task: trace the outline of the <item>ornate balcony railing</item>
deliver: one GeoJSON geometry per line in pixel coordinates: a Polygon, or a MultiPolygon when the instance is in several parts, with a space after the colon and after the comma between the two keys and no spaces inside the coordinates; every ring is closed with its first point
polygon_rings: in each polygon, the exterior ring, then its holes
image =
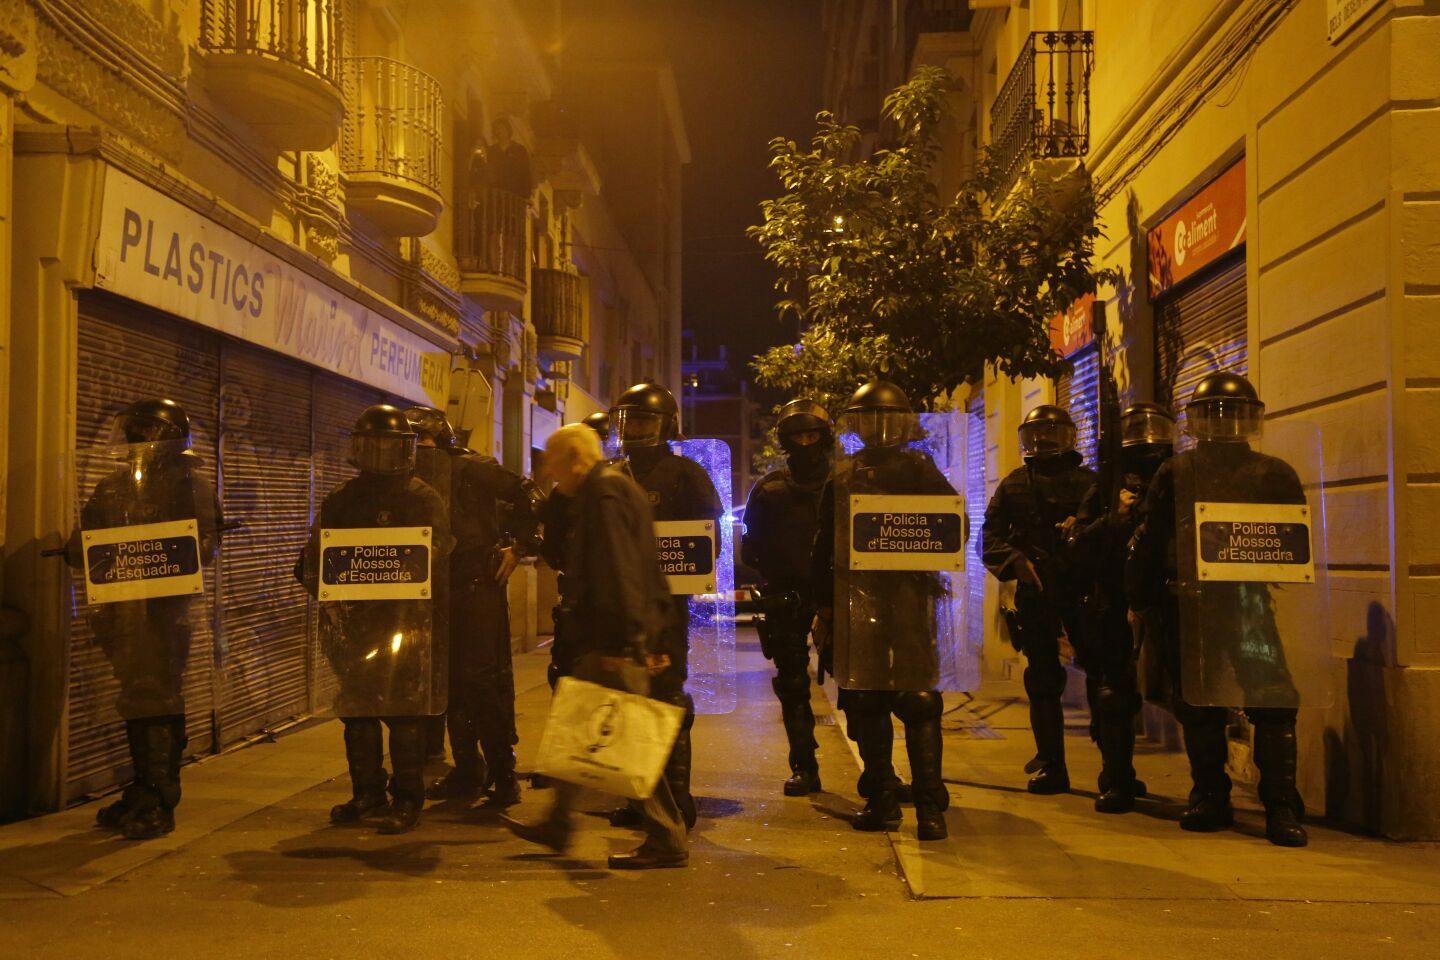
{"type": "Polygon", "coordinates": [[[457,257],[462,274],[481,274],[509,279],[523,285],[526,278],[528,204],[526,198],[510,191],[486,188],[476,191],[469,199],[468,214],[458,226],[457,257]]]}
{"type": "Polygon", "coordinates": [[[991,110],[991,138],[996,157],[1000,195],[1007,193],[1019,177],[1025,164],[1033,160],[1057,158],[1083,158],[1089,148],[1090,78],[1093,67],[1094,36],[1092,31],[1054,31],[1031,33],[991,110]]]}
{"type": "Polygon", "coordinates": [[[200,47],[206,51],[222,53],[242,53],[277,60],[325,80],[339,87],[343,27],[342,0],[203,0],[201,11],[200,47]]]}
{"type": "Polygon", "coordinates": [[[583,350],[585,335],[584,325],[587,285],[584,277],[564,270],[548,268],[537,268],[532,271],[531,289],[532,307],[532,320],[540,340],[539,351],[541,355],[550,359],[568,359],[580,356],[583,350]]]}
{"type": "Polygon", "coordinates": [[[433,193],[439,194],[443,120],[443,100],[439,83],[433,77],[408,64],[384,56],[345,57],[343,71],[347,110],[342,136],[341,167],[347,175],[379,175],[409,181],[433,193]]]}

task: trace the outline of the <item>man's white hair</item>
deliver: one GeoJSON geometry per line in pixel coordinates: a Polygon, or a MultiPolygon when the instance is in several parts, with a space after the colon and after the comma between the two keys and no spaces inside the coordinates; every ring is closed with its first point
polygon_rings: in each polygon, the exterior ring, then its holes
{"type": "Polygon", "coordinates": [[[568,461],[572,459],[586,466],[599,462],[604,458],[599,439],[594,429],[584,423],[571,423],[560,428],[547,439],[545,450],[547,455],[568,461]]]}

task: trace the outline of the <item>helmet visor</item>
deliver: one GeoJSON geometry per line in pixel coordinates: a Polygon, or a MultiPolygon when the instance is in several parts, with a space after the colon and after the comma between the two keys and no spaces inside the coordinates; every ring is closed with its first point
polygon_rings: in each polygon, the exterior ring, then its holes
{"type": "Polygon", "coordinates": [[[661,414],[650,411],[625,408],[616,409],[612,419],[612,431],[625,448],[657,446],[662,443],[666,417],[661,414]]]}
{"type": "Polygon", "coordinates": [[[412,407],[405,410],[405,415],[414,430],[423,439],[427,439],[439,446],[448,446],[451,432],[448,422],[443,414],[433,409],[422,407],[412,407]]]}
{"type": "Polygon", "coordinates": [[[1192,403],[1186,407],[1185,432],[1196,440],[1222,442],[1243,442],[1259,438],[1263,432],[1263,405],[1245,399],[1217,398],[1192,403]]]}
{"type": "Polygon", "coordinates": [[[898,446],[909,442],[916,437],[917,418],[913,412],[894,410],[860,410],[846,413],[841,419],[842,432],[856,436],[861,445],[868,448],[898,446]]]}
{"type": "Polygon", "coordinates": [[[1128,414],[1122,419],[1121,430],[1122,447],[1156,444],[1174,444],[1176,437],[1176,424],[1172,418],[1158,411],[1143,409],[1128,414]]]}
{"type": "Polygon", "coordinates": [[[416,438],[412,436],[373,436],[357,434],[351,437],[352,461],[362,472],[385,475],[400,475],[414,472],[416,457],[416,438]]]}
{"type": "Polygon", "coordinates": [[[1074,450],[1076,442],[1076,428],[1070,424],[1042,420],[1022,425],[1019,430],[1020,447],[1023,458],[1057,456],[1074,450]]]}
{"type": "Polygon", "coordinates": [[[160,443],[174,444],[189,447],[181,430],[173,424],[160,418],[128,413],[122,413],[116,417],[112,425],[110,440],[111,445],[160,443]]]}

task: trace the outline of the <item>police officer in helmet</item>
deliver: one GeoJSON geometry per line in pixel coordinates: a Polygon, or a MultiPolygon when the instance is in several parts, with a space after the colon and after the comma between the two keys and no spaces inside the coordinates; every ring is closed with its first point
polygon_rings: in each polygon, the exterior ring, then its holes
{"type": "MultiPolygon", "coordinates": [[[[1179,826],[1189,831],[1213,831],[1232,825],[1231,782],[1225,771],[1228,755],[1226,705],[1192,705],[1183,693],[1204,665],[1182,654],[1183,640],[1233,673],[1237,703],[1254,727],[1254,761],[1260,773],[1259,794],[1266,810],[1266,836],[1275,845],[1297,847],[1309,842],[1302,824],[1304,805],[1297,787],[1296,717],[1301,698],[1289,669],[1268,584],[1247,582],[1198,582],[1190,571],[1195,562],[1179,554],[1194,551],[1196,501],[1304,505],[1307,496],[1293,466],[1251,447],[1261,436],[1265,406],[1248,380],[1232,372],[1211,373],[1197,385],[1186,408],[1186,430],[1196,441],[1194,448],[1175,455],[1158,469],[1148,490],[1126,570],[1126,587],[1131,607],[1158,639],[1172,686],[1175,715],[1182,726],[1194,784],[1179,826]]],[[[1328,642],[1300,637],[1295,642],[1328,642]]]]}
{"type": "Polygon", "coordinates": [[[1034,794],[1058,794],[1070,789],[1064,742],[1064,716],[1061,698],[1067,681],[1058,643],[1063,632],[1077,651],[1083,647],[1080,607],[1083,585],[1071,562],[1066,536],[1095,477],[1075,449],[1076,427],[1066,410],[1049,404],[1036,407],[1024,418],[1018,433],[1024,464],[1002,480],[987,507],[981,542],[981,556],[989,572],[1002,582],[1016,582],[1015,609],[1007,612],[1012,645],[1027,658],[1024,680],[1037,755],[1028,768],[1035,771],[1026,788],[1034,794]]]}
{"type": "Polygon", "coordinates": [[[788,742],[791,775],[783,787],[786,796],[803,796],[821,790],[816,752],[809,672],[809,631],[815,612],[810,589],[811,548],[817,529],[820,496],[831,468],[834,433],[826,408],[811,400],[798,398],[782,406],[775,426],[788,466],[770,472],[753,487],[746,506],[742,553],[743,562],[759,571],[763,582],[763,612],[758,626],[764,654],[777,666],[772,686],[779,701],[788,742]]]}

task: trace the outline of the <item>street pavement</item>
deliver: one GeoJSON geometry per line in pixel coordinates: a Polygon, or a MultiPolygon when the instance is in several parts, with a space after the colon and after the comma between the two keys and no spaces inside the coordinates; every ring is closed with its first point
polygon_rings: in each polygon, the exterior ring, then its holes
{"type": "MultiPolygon", "coordinates": [[[[130,844],[92,827],[95,804],[0,828],[0,957],[593,957],[757,958],[1203,957],[1440,957],[1440,857],[1436,845],[1399,845],[1316,826],[1307,850],[1280,850],[1264,842],[1254,796],[1243,797],[1239,831],[1210,836],[1184,835],[1173,822],[1186,789],[1184,755],[1143,747],[1138,766],[1157,798],[1126,817],[1103,817],[1090,809],[1098,761],[1079,712],[1069,717],[1073,795],[1043,799],[1025,794],[1023,764],[1033,751],[1018,684],[989,683],[974,697],[947,695],[946,775],[951,787],[950,841],[920,846],[910,816],[895,835],[855,833],[846,820],[855,810],[855,758],[824,693],[815,698],[826,792],[804,800],[780,796],[787,749],[754,633],[740,632],[740,707],[730,715],[700,717],[695,728],[696,788],[701,812],[689,869],[627,874],[605,870],[605,855],[635,845],[639,835],[607,826],[605,798],[594,797],[572,854],[555,858],[511,836],[495,813],[451,804],[430,805],[418,831],[396,838],[327,823],[328,808],[348,796],[338,723],[313,724],[188,767],[178,829],[166,840],[130,844]]],[[[548,704],[542,653],[517,661],[522,767],[532,758],[548,704]]],[[[528,789],[515,817],[541,817],[551,792],[528,789]]]]}

